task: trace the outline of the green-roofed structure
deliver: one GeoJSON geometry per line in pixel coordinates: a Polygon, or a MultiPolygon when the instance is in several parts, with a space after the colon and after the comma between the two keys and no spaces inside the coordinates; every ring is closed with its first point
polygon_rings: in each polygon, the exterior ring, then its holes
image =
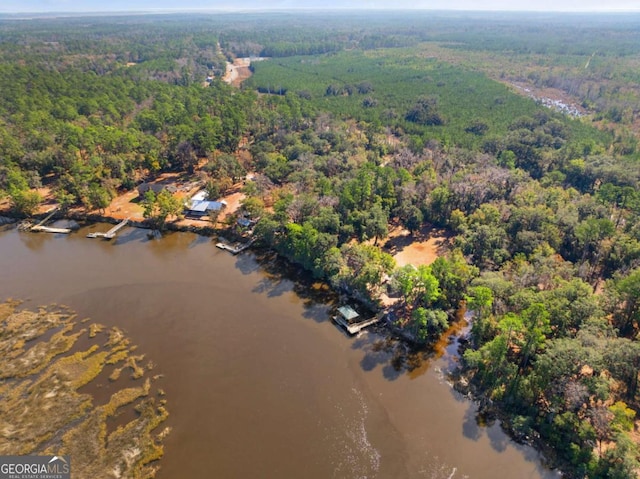
{"type": "Polygon", "coordinates": [[[341,326],[345,328],[347,332],[351,335],[357,334],[363,329],[380,321],[384,315],[380,314],[373,318],[362,321],[357,320],[360,316],[351,306],[343,306],[338,308],[338,314],[334,317],[334,321],[341,326]]]}
{"type": "Polygon", "coordinates": [[[341,315],[347,322],[351,322],[358,317],[359,317],[359,315],[352,307],[348,306],[343,306],[338,308],[338,311],[341,315]]]}

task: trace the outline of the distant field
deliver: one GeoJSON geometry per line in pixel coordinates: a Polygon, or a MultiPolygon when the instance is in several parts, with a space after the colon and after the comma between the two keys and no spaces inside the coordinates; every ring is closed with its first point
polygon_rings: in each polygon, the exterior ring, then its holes
{"type": "MultiPolygon", "coordinates": [[[[352,51],[326,55],[279,58],[253,64],[254,75],[247,83],[247,87],[255,88],[264,93],[286,94],[292,93],[308,99],[321,110],[327,110],[344,117],[349,116],[375,123],[397,126],[414,135],[436,138],[445,143],[475,149],[488,137],[505,135],[515,120],[524,116],[533,116],[539,111],[551,111],[513,92],[510,88],[479,73],[430,58],[421,58],[416,49],[385,49],[373,51],[352,51]],[[433,126],[419,125],[406,120],[405,116],[419,97],[427,97],[435,100],[443,121],[443,125],[433,126]],[[487,126],[481,133],[468,131],[478,122],[487,126]]],[[[556,115],[573,131],[572,139],[596,138],[603,143],[608,143],[608,136],[581,122],[556,115]]]]}

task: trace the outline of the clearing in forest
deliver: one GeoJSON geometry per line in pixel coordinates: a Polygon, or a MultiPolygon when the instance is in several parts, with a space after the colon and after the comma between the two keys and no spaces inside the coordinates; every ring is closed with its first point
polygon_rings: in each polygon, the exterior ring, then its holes
{"type": "Polygon", "coordinates": [[[394,226],[391,230],[383,249],[394,257],[398,266],[401,267],[410,264],[415,266],[424,265],[428,265],[432,263],[447,250],[451,237],[447,233],[442,230],[435,229],[428,225],[425,225],[418,231],[412,234],[406,229],[399,226],[394,226]]]}

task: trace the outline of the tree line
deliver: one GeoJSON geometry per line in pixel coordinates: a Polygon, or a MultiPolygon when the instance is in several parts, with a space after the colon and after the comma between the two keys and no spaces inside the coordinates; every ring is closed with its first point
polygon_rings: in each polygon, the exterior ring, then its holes
{"type": "MultiPolygon", "coordinates": [[[[207,88],[197,83],[186,58],[212,47],[213,37],[204,37],[204,20],[188,44],[178,29],[186,19],[170,18],[165,30],[154,22],[141,28],[158,41],[148,43],[158,57],[137,56],[138,66],[124,66],[125,57],[103,55],[99,45],[57,23],[52,31],[31,25],[25,30],[41,39],[56,33],[59,44],[36,44],[15,30],[0,47],[0,187],[17,214],[30,215],[39,204],[38,187],[48,186],[62,206],[82,205],[87,211],[106,207],[114,196],[165,170],[201,176],[212,196],[251,171],[253,179],[245,184],[242,213],[256,221],[254,234],[264,245],[375,309],[382,292],[398,296],[397,326],[418,344],[427,344],[449,326],[463,302],[476,314],[464,360],[471,386],[504,414],[504,423],[516,437],[552,446],[557,461],[571,477],[633,477],[638,467],[638,446],[631,435],[638,404],[640,304],[640,198],[637,194],[640,171],[635,155],[616,134],[596,129],[588,122],[567,118],[512,92],[478,72],[420,56],[409,47],[289,57],[258,63],[252,81],[239,91],[214,79],[207,88]],[[427,224],[447,229],[453,236],[450,251],[428,266],[398,268],[384,245],[390,227],[401,226],[414,233],[427,224]],[[48,49],[60,49],[54,58],[42,54],[48,49]],[[192,52],[182,46],[197,44],[192,52]]],[[[142,200],[146,216],[163,222],[178,208],[167,193],[150,193],[142,200]]],[[[95,35],[117,42],[123,28],[105,22],[95,35]]],[[[258,42],[256,35],[237,26],[225,41],[258,42]]],[[[315,45],[321,37],[318,28],[305,37],[299,29],[290,34],[315,45]]],[[[393,27],[414,39],[410,22],[393,27]]],[[[370,23],[383,31],[387,22],[374,15],[370,23]]]]}

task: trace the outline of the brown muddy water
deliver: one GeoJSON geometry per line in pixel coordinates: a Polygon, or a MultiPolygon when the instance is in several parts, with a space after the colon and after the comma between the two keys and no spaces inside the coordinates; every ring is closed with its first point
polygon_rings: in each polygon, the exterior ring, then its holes
{"type": "Polygon", "coordinates": [[[349,339],[329,321],[330,305],[309,294],[310,288],[266,271],[250,253],[235,257],[216,249],[211,239],[187,233],[170,234],[161,239],[149,240],[145,231],[127,228],[113,242],[84,238],[86,232],[107,229],[103,224],[67,236],[17,232],[14,228],[0,233],[0,300],[9,297],[25,299],[27,308],[52,303],[64,304],[102,324],[123,328],[142,353],[156,364],[153,372],[165,374],[158,385],[166,391],[172,432],[166,439],[159,479],[206,478],[335,478],[526,479],[558,477],[543,468],[534,450],[512,443],[496,424],[483,428],[476,423],[474,405],[454,392],[442,376],[452,357],[437,359],[409,373],[395,370],[394,345],[382,346],[383,337],[369,333],[349,339]]]}

